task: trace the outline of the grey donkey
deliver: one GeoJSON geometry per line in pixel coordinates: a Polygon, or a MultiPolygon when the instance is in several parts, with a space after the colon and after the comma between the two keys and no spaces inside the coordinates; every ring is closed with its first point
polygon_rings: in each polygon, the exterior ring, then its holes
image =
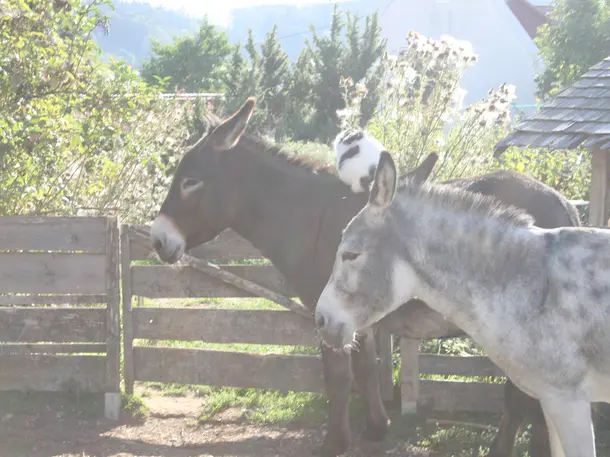
{"type": "Polygon", "coordinates": [[[315,319],[319,331],[327,344],[339,349],[349,349],[356,332],[369,327],[410,299],[418,297],[467,333],[521,390],[540,401],[548,427],[553,457],[595,457],[595,445],[590,402],[610,402],[610,231],[593,228],[572,228],[543,229],[533,226],[533,219],[521,210],[503,205],[494,199],[444,185],[418,184],[408,177],[397,189],[396,169],[390,154],[383,152],[380,157],[368,203],[345,228],[330,278],[317,303],[315,319]]]}

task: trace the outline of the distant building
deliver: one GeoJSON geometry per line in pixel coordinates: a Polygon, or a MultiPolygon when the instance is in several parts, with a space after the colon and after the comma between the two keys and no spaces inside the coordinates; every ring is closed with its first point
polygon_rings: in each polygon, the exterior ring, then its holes
{"type": "Polygon", "coordinates": [[[472,103],[484,98],[490,88],[497,87],[505,82],[516,85],[517,98],[515,102],[518,110],[527,113],[535,110],[536,96],[535,74],[541,71],[542,65],[537,55],[538,50],[532,39],[535,29],[546,18],[544,9],[551,0],[533,0],[535,6],[524,0],[396,0],[390,3],[386,11],[381,10],[381,23],[384,35],[388,38],[388,46],[390,50],[397,50],[405,45],[405,37],[411,29],[436,39],[445,34],[453,36],[458,39],[470,41],[480,60],[464,74],[463,86],[468,92],[464,104],[472,103]]]}
{"type": "Polygon", "coordinates": [[[511,11],[531,38],[534,39],[537,35],[538,28],[549,20],[548,16],[552,10],[552,6],[550,4],[550,0],[534,0],[530,1],[526,0],[506,0],[506,2],[511,11]]]}

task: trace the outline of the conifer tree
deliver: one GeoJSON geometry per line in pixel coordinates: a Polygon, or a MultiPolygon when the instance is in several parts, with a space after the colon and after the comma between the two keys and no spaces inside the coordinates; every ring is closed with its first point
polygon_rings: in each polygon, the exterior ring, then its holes
{"type": "Polygon", "coordinates": [[[285,114],[289,83],[291,76],[291,70],[287,55],[282,48],[277,38],[277,24],[267,35],[266,39],[261,46],[261,59],[260,63],[261,83],[261,106],[266,112],[266,121],[264,127],[268,130],[275,130],[278,123],[285,114]]]}
{"type": "Polygon", "coordinates": [[[319,140],[325,143],[330,142],[340,130],[337,112],[345,107],[340,85],[341,76],[345,74],[344,64],[345,60],[345,46],[341,40],[341,36],[344,26],[337,4],[335,5],[330,30],[327,36],[319,36],[311,25],[313,44],[308,43],[313,55],[313,60],[316,72],[314,81],[313,94],[313,102],[315,110],[312,121],[313,126],[319,140]]]}

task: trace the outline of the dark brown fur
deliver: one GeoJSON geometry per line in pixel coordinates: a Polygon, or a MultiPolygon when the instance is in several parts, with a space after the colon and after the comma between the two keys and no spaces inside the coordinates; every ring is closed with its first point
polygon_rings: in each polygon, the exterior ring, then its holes
{"type": "MultiPolygon", "coordinates": [[[[198,143],[182,158],[160,213],[170,218],[187,239],[187,249],[209,241],[226,228],[231,228],[255,245],[282,273],[303,302],[313,309],[330,275],[342,231],[354,215],[366,204],[368,194],[355,194],[333,174],[333,170],[303,158],[286,154],[279,148],[249,135],[243,135],[231,150],[220,150],[215,146],[221,133],[217,129],[198,143]],[[180,181],[185,178],[203,180],[202,190],[186,202],[180,198],[180,181]]],[[[383,439],[388,427],[388,419],[380,396],[374,342],[362,341],[363,350],[348,355],[322,348],[326,391],[329,402],[329,430],[322,449],[322,455],[332,457],[343,454],[349,446],[350,432],[348,417],[349,394],[352,375],[365,396],[367,405],[365,437],[375,440],[383,439]]],[[[532,178],[512,172],[499,172],[479,177],[452,181],[448,184],[483,194],[495,196],[505,203],[524,209],[536,219],[536,225],[547,227],[579,225],[577,212],[563,196],[532,178]]],[[[535,425],[531,457],[550,457],[547,434],[539,403],[521,392],[508,382],[505,388],[505,410],[499,432],[488,457],[507,457],[511,455],[517,431],[527,415],[532,412],[535,425]]],[[[395,335],[413,338],[433,338],[458,336],[464,334],[420,301],[401,308],[381,321],[379,325],[395,335]],[[407,313],[407,318],[395,317],[407,313]]],[[[226,122],[234,122],[244,115],[245,106],[226,122]]],[[[158,246],[159,256],[163,258],[162,247],[158,246]]]]}

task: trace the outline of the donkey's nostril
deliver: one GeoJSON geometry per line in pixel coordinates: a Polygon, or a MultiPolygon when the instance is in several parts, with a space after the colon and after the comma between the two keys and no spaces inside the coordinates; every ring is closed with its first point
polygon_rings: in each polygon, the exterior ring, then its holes
{"type": "Polygon", "coordinates": [[[153,246],[156,251],[160,251],[163,245],[161,241],[158,238],[153,241],[153,246]]]}
{"type": "Polygon", "coordinates": [[[315,319],[315,324],[317,328],[322,328],[324,327],[325,321],[324,316],[320,314],[318,314],[315,319]]]}

